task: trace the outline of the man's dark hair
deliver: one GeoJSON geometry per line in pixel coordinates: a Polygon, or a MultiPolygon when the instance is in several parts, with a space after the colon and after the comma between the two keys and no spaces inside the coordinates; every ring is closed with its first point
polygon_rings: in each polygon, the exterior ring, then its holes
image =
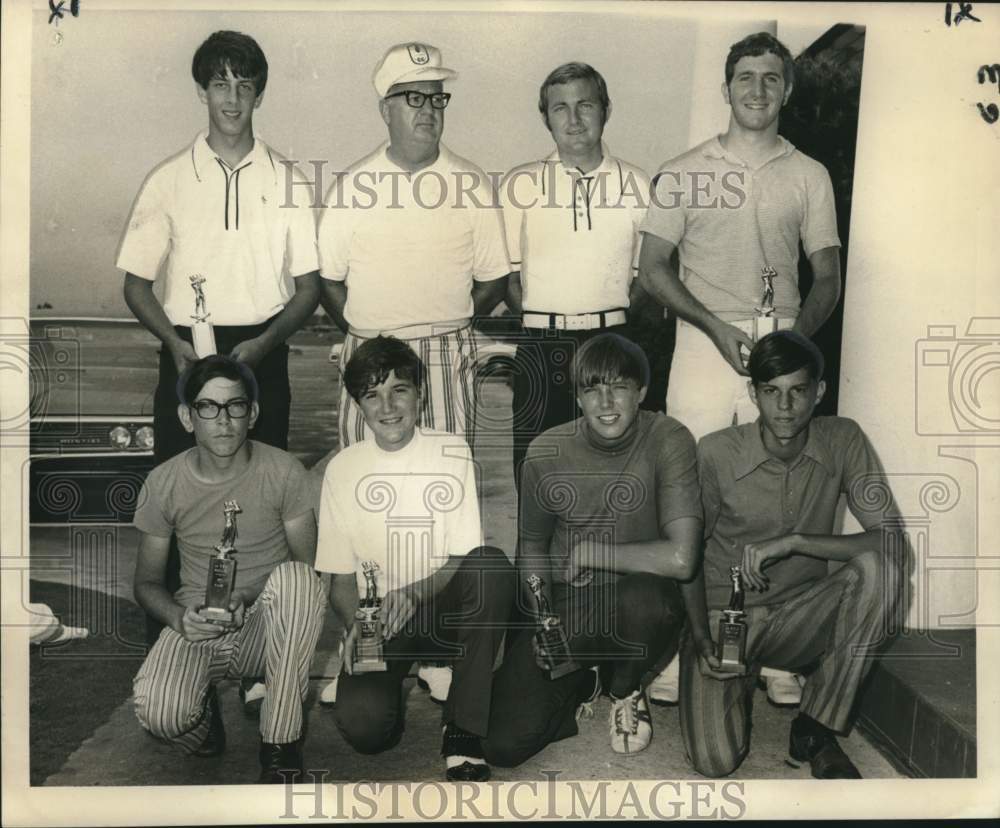
{"type": "Polygon", "coordinates": [[[242,383],[246,394],[251,403],[258,401],[258,386],[252,370],[246,363],[235,360],[229,356],[215,354],[203,358],[193,363],[182,373],[177,382],[176,390],[179,401],[183,404],[190,405],[196,400],[198,395],[206,383],[215,378],[223,378],[242,383]]]}
{"type": "Polygon", "coordinates": [[[225,78],[227,67],[235,77],[250,79],[255,83],[256,94],[260,95],[265,90],[268,74],[268,65],[264,53],[253,38],[240,32],[224,30],[213,33],[201,44],[195,53],[192,63],[192,75],[202,89],[206,89],[210,81],[215,78],[225,78]]]}
{"type": "Polygon", "coordinates": [[[343,381],[350,396],[357,402],[370,389],[382,384],[392,371],[396,378],[411,381],[419,391],[422,387],[425,370],[423,362],[410,346],[401,340],[390,336],[378,336],[364,342],[352,355],[345,366],[343,381]]]}
{"type": "Polygon", "coordinates": [[[808,370],[810,377],[817,382],[822,379],[825,367],[824,357],[819,349],[811,340],[799,333],[791,330],[780,330],[767,335],[758,341],[751,352],[747,367],[754,386],[768,382],[777,377],[793,373],[804,367],[808,370]]]}
{"type": "Polygon", "coordinates": [[[587,388],[599,384],[609,384],[619,380],[632,379],[641,387],[648,387],[650,378],[650,369],[645,353],[637,344],[619,334],[608,332],[596,336],[585,342],[574,357],[572,371],[577,389],[587,388]]]}
{"type": "Polygon", "coordinates": [[[607,121],[610,102],[606,83],[602,75],[588,64],[577,62],[571,62],[562,65],[553,70],[545,79],[540,89],[539,98],[539,109],[548,126],[548,112],[547,114],[549,88],[555,85],[565,84],[575,80],[589,80],[594,81],[604,114],[604,121],[607,121]]]}
{"type": "Polygon", "coordinates": [[[783,64],[783,75],[786,89],[791,87],[794,82],[794,62],[788,49],[776,38],[767,32],[760,32],[748,36],[731,46],[725,65],[725,81],[727,88],[733,77],[736,63],[743,57],[757,57],[767,53],[772,53],[781,59],[783,64]]]}

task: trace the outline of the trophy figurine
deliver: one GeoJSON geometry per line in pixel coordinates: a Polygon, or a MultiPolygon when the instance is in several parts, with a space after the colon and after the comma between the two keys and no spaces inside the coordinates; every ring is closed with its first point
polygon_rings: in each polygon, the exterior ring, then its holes
{"type": "Polygon", "coordinates": [[[383,651],[384,640],[380,612],[382,600],[378,595],[378,587],[376,581],[376,573],[379,569],[378,564],[373,561],[363,561],[362,568],[366,583],[366,594],[360,602],[355,616],[359,629],[353,656],[353,670],[354,674],[373,672],[382,672],[388,670],[383,651]]]}
{"type": "Polygon", "coordinates": [[[551,610],[546,596],[542,593],[543,579],[533,573],[525,580],[536,601],[536,618],[541,627],[535,634],[539,644],[543,646],[548,655],[548,674],[550,679],[559,678],[580,669],[580,665],[572,659],[566,634],[559,617],[551,610]]]}
{"type": "Polygon", "coordinates": [[[235,543],[237,538],[236,515],[242,512],[236,501],[225,501],[224,507],[225,524],[221,541],[215,548],[218,553],[209,560],[209,571],[204,605],[198,610],[206,621],[225,626],[233,621],[233,613],[230,608],[236,573],[236,561],[229,556],[236,553],[235,543]]]}
{"type": "Polygon", "coordinates": [[[203,287],[206,281],[205,277],[199,274],[188,277],[195,294],[195,311],[191,317],[193,321],[192,328],[193,347],[198,357],[202,358],[217,353],[213,326],[208,321],[210,314],[207,310],[203,287]]]}
{"type": "Polygon", "coordinates": [[[719,623],[719,632],[717,650],[717,656],[720,662],[720,671],[727,672],[742,673],[745,669],[745,655],[747,635],[747,626],[745,622],[744,601],[745,594],[742,587],[741,568],[737,566],[731,566],[732,592],[728,609],[723,610],[723,617],[719,623]]]}
{"type": "Polygon", "coordinates": [[[776,270],[765,264],[761,269],[761,278],[764,284],[764,288],[761,301],[761,306],[756,308],[757,314],[754,318],[753,335],[754,342],[758,341],[766,335],[777,330],[777,319],[774,315],[774,292],[773,281],[777,274],[776,270]]]}

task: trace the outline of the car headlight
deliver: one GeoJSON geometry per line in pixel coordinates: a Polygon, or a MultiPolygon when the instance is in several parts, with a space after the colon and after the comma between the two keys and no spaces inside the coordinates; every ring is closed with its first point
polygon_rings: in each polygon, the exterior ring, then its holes
{"type": "Polygon", "coordinates": [[[147,449],[151,450],[154,446],[154,433],[152,427],[148,426],[143,426],[136,431],[136,444],[138,448],[147,449]]]}
{"type": "Polygon", "coordinates": [[[128,448],[131,442],[131,435],[128,429],[123,426],[117,426],[110,431],[109,435],[112,446],[120,450],[124,450],[128,448]]]}

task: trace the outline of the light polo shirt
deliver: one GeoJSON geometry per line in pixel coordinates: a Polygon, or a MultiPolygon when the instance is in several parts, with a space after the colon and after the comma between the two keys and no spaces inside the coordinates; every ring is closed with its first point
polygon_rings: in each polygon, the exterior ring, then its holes
{"type": "Polygon", "coordinates": [[[800,238],[807,256],[827,247],[839,246],[832,185],[827,170],[781,137],[775,154],[755,169],[724,149],[716,136],[664,165],[655,178],[655,189],[642,230],[663,239],[678,247],[682,280],[690,293],[715,315],[726,321],[751,318],[760,304],[764,287],[760,270],[765,263],[775,269],[774,302],[777,317],[796,318],[799,312],[798,265],[800,238]]]}
{"type": "MultiPolygon", "coordinates": [[[[818,417],[811,420],[807,442],[801,454],[790,466],[771,456],[764,447],[757,422],[731,427],[703,437],[698,446],[698,462],[705,521],[704,573],[708,608],[719,609],[728,606],[731,588],[730,567],[741,563],[744,545],[792,533],[832,535],[840,497],[845,494],[848,507],[866,531],[897,515],[881,464],[861,428],[850,418],[818,417]]],[[[781,604],[804,592],[828,574],[828,561],[795,553],[764,568],[770,586],[766,592],[746,591],[747,606],[781,604]]]]}
{"type": "Polygon", "coordinates": [[[472,281],[489,281],[505,276],[510,270],[505,247],[499,207],[487,176],[478,167],[441,146],[435,163],[415,173],[409,173],[390,161],[386,144],[352,166],[331,186],[319,227],[320,272],[323,278],[348,284],[345,318],[353,328],[378,330],[467,318],[473,316],[472,281]]]}
{"type": "Polygon", "coordinates": [[[501,184],[500,191],[509,254],[513,268],[521,271],[522,304],[525,311],[574,314],[629,307],[629,290],[637,262],[640,238],[638,230],[645,216],[650,180],[642,170],[610,155],[604,146],[602,164],[588,173],[562,165],[557,151],[547,158],[511,169],[501,184]]]}
{"type": "Polygon", "coordinates": [[[318,270],[314,214],[308,200],[300,197],[292,206],[286,205],[286,178],[293,174],[297,183],[306,181],[299,171],[286,165],[283,158],[258,138],[242,162],[231,168],[207,145],[207,133],[200,134],[189,148],[165,161],[148,176],[136,200],[121,243],[116,267],[149,281],[164,278],[163,309],[174,325],[191,325],[196,299],[188,277],[200,273],[205,279],[203,290],[211,323],[218,325],[246,325],[264,322],[282,309],[294,293],[293,278],[318,270]]]}
{"type": "Polygon", "coordinates": [[[450,556],[463,556],[483,544],[474,465],[468,445],[460,436],[418,428],[409,444],[397,451],[384,451],[372,438],[350,445],[335,456],[327,466],[322,487],[315,568],[321,572],[344,574],[356,573],[360,595],[366,594],[362,563],[370,560],[379,566],[376,576],[380,596],[423,579],[442,567],[450,556]]]}

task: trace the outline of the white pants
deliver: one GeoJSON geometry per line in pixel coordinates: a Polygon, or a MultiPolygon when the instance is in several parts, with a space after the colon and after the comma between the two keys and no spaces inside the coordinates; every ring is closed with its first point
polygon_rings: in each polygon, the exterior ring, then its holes
{"type": "MultiPolygon", "coordinates": [[[[690,430],[696,441],[705,435],[732,425],[756,421],[759,412],[747,393],[748,378],[740,375],[728,364],[707,334],[686,321],[678,320],[675,347],[670,370],[665,412],[678,420],[690,430]]],[[[742,320],[730,323],[752,336],[753,320],[742,320]]],[[[778,329],[790,329],[796,320],[790,318],[778,319],[778,329]]]]}

